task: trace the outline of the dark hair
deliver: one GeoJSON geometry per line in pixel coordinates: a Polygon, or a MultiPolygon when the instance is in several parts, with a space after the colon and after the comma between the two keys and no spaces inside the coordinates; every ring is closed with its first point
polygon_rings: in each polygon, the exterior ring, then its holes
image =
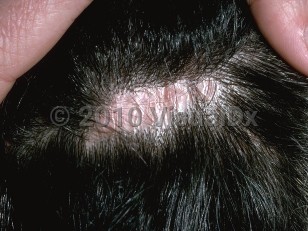
{"type": "Polygon", "coordinates": [[[95,1],[78,19],[55,48],[37,65],[16,83],[1,108],[0,199],[0,226],[5,230],[150,230],[305,230],[308,226],[307,200],[308,190],[307,181],[308,167],[307,163],[308,81],[290,67],[274,53],[261,36],[252,19],[245,0],[189,0],[121,1],[95,1]],[[164,107],[170,115],[162,114],[172,120],[158,124],[160,112],[154,117],[155,123],[143,125],[131,117],[145,114],[139,102],[138,92],[149,99],[155,90],[176,89],[163,105],[170,103],[173,107],[164,107]],[[124,98],[120,104],[128,115],[124,123],[130,122],[131,129],[109,126],[101,122],[106,119],[110,123],[110,113],[120,113],[111,106],[118,96],[124,98]],[[186,97],[187,104],[179,101],[182,96],[186,97]],[[185,110],[175,105],[184,104],[185,110]]]}

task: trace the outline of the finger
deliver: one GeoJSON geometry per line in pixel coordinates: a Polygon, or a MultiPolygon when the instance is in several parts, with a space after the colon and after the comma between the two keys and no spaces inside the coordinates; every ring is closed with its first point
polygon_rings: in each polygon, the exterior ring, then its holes
{"type": "Polygon", "coordinates": [[[10,90],[13,86],[14,85],[14,81],[10,81],[2,80],[0,78],[0,102],[4,99],[10,90]]]}
{"type": "Polygon", "coordinates": [[[2,101],[16,79],[23,74],[39,61],[56,43],[80,13],[90,4],[90,0],[5,0],[0,3],[0,101],[2,101]]]}
{"type": "Polygon", "coordinates": [[[292,66],[299,71],[308,76],[308,44],[305,35],[306,28],[308,25],[308,0],[249,0],[250,7],[257,23],[261,31],[274,49],[292,66]]]}

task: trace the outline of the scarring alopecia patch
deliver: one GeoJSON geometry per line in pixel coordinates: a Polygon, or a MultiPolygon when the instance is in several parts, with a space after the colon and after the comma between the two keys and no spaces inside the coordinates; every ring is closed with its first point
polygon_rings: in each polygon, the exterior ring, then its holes
{"type": "Polygon", "coordinates": [[[139,87],[132,90],[123,90],[113,96],[111,102],[107,107],[103,107],[94,111],[94,118],[95,116],[93,127],[89,129],[89,140],[94,140],[106,138],[118,133],[131,134],[141,131],[162,131],[171,125],[174,117],[180,113],[189,113],[196,103],[204,105],[210,104],[217,90],[217,81],[210,78],[206,78],[193,81],[183,79],[179,80],[174,83],[156,87],[139,87]]]}

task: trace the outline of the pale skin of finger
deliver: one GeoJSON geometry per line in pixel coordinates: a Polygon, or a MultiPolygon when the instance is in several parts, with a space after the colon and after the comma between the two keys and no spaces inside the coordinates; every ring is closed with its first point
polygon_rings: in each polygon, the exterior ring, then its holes
{"type": "Polygon", "coordinates": [[[255,19],[262,33],[271,45],[281,56],[288,63],[294,68],[308,77],[308,43],[305,39],[305,34],[308,41],[308,18],[308,0],[252,0],[248,1],[255,19]]]}
{"type": "Polygon", "coordinates": [[[91,0],[0,0],[0,102],[4,99],[18,77],[22,75],[38,62],[57,42],[77,17],[91,2],[91,0]]]}

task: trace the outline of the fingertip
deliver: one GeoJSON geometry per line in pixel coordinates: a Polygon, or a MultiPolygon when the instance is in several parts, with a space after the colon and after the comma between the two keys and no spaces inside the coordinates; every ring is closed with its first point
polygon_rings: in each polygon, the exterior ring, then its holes
{"type": "Polygon", "coordinates": [[[4,41],[0,45],[0,102],[3,100],[13,85],[16,79],[22,75],[38,62],[58,41],[73,22],[93,1],[91,0],[46,0],[38,1],[26,0],[0,1],[1,28],[0,37],[0,41],[4,41]]]}
{"type": "Polygon", "coordinates": [[[308,76],[308,29],[305,29],[305,24],[308,24],[308,15],[305,13],[308,9],[308,2],[306,6],[300,1],[278,0],[247,0],[248,4],[249,4],[253,15],[260,30],[269,43],[280,56],[290,65],[299,72],[307,76],[308,76]]]}

